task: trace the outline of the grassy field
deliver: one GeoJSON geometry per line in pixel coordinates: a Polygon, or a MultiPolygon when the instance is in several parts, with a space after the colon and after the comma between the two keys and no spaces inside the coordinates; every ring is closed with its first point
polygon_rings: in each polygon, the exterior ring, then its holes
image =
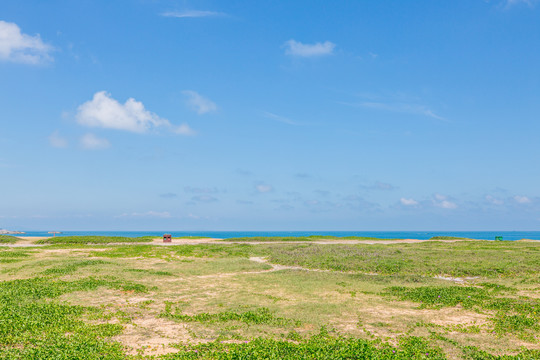
{"type": "Polygon", "coordinates": [[[36,241],[36,244],[103,244],[126,243],[131,243],[152,242],[153,238],[160,236],[131,237],[105,236],[60,236],[58,237],[53,237],[36,241]]]}
{"type": "Polygon", "coordinates": [[[136,243],[111,245],[122,241],[91,238],[24,248],[0,246],[0,359],[397,359],[432,359],[511,360],[540,359],[540,242],[501,242],[473,241],[378,244],[320,244],[309,242],[292,244],[263,241],[259,244],[211,244],[160,246],[136,243]]]}
{"type": "Polygon", "coordinates": [[[12,244],[17,242],[17,238],[13,236],[7,235],[0,235],[0,244],[12,244]]]}

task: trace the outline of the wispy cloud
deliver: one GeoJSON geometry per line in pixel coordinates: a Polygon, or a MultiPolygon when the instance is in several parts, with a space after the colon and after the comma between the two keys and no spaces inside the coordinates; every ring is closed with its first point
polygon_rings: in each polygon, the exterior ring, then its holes
{"type": "Polygon", "coordinates": [[[50,45],[44,43],[41,39],[39,34],[32,36],[22,33],[21,30],[17,24],[3,21],[0,21],[0,60],[35,65],[54,60],[50,54],[53,49],[50,45]]]}
{"type": "Polygon", "coordinates": [[[185,10],[183,11],[170,11],[162,13],[161,12],[161,16],[167,17],[182,18],[194,18],[215,17],[224,17],[228,15],[225,13],[213,11],[195,10],[185,10]]]}
{"type": "Polygon", "coordinates": [[[195,91],[190,90],[186,90],[181,93],[188,97],[187,102],[188,106],[199,115],[203,114],[217,111],[217,105],[210,100],[202,96],[195,91]]]}
{"type": "Polygon", "coordinates": [[[130,98],[123,104],[111,97],[112,96],[103,90],[94,94],[93,98],[79,106],[76,115],[76,119],[79,124],[89,127],[97,127],[111,129],[122,130],[139,133],[144,133],[159,127],[165,128],[175,133],[183,135],[193,135],[193,130],[186,124],[178,126],[174,126],[167,120],[145,109],[143,103],[130,98]]]}
{"type": "Polygon", "coordinates": [[[216,188],[204,187],[200,187],[186,186],[185,188],[184,186],[184,191],[188,193],[201,194],[215,194],[220,192],[220,190],[216,188]]]}
{"type": "Polygon", "coordinates": [[[344,201],[345,205],[354,210],[361,211],[370,210],[374,210],[380,207],[379,206],[379,205],[375,203],[366,200],[360,196],[358,195],[353,194],[351,195],[344,196],[342,200],[344,201]]]}
{"type": "Polygon", "coordinates": [[[447,196],[439,194],[435,194],[432,201],[435,206],[446,209],[455,209],[458,207],[457,204],[449,200],[447,196]]]}
{"type": "Polygon", "coordinates": [[[281,116],[270,112],[264,112],[264,114],[263,114],[265,117],[285,124],[297,126],[301,125],[301,124],[286,117],[281,116]]]}
{"type": "Polygon", "coordinates": [[[526,196],[523,196],[517,195],[512,198],[518,203],[521,204],[527,204],[532,202],[530,198],[526,196]]]}
{"type": "Polygon", "coordinates": [[[419,204],[419,202],[411,198],[400,198],[400,203],[405,206],[418,206],[419,204]]]}
{"type": "Polygon", "coordinates": [[[386,191],[395,190],[397,186],[392,185],[392,184],[379,181],[377,181],[372,184],[364,185],[360,185],[360,188],[368,190],[377,190],[386,191]]]}
{"type": "Polygon", "coordinates": [[[531,7],[535,6],[538,1],[539,0],[504,0],[501,5],[505,8],[507,9],[514,6],[519,5],[525,5],[531,7]]]}
{"type": "Polygon", "coordinates": [[[175,193],[163,193],[159,195],[161,198],[170,199],[176,198],[178,195],[175,193]]]}
{"type": "Polygon", "coordinates": [[[244,176],[250,176],[254,174],[250,171],[245,169],[237,168],[235,171],[236,174],[244,176]]]}
{"type": "Polygon", "coordinates": [[[284,42],[285,49],[285,53],[288,55],[300,57],[315,57],[327,55],[331,55],[334,51],[336,44],[329,41],[325,41],[324,43],[319,42],[312,44],[305,44],[292,39],[284,42]]]}
{"type": "Polygon", "coordinates": [[[164,218],[170,218],[172,217],[170,213],[165,211],[166,212],[149,211],[148,212],[140,213],[136,212],[130,213],[124,213],[118,216],[117,217],[117,218],[128,217],[143,217],[164,218]]]}
{"type": "Polygon", "coordinates": [[[274,191],[274,188],[270,185],[263,183],[259,183],[255,185],[255,188],[256,192],[261,193],[268,193],[274,191]]]}
{"type": "Polygon", "coordinates": [[[80,144],[83,149],[92,150],[96,150],[105,149],[109,147],[110,147],[110,142],[106,139],[102,138],[98,138],[98,137],[91,133],[88,133],[83,136],[82,136],[80,140],[80,144]]]}
{"type": "Polygon", "coordinates": [[[348,103],[342,102],[346,105],[359,107],[380,110],[392,112],[412,114],[425,116],[439,120],[446,121],[446,119],[441,116],[437,114],[431,109],[427,106],[423,105],[408,103],[375,102],[368,102],[348,103]]]}
{"type": "Polygon", "coordinates": [[[489,203],[493,205],[502,205],[504,204],[504,200],[501,199],[493,196],[491,195],[486,195],[485,198],[485,200],[489,203]]]}
{"type": "Polygon", "coordinates": [[[196,195],[191,198],[192,201],[206,203],[216,202],[219,200],[215,197],[210,195],[196,195]]]}
{"type": "Polygon", "coordinates": [[[55,131],[50,135],[48,139],[51,146],[57,148],[65,148],[68,146],[68,142],[65,138],[60,135],[58,131],[55,131]]]}
{"type": "Polygon", "coordinates": [[[196,134],[196,130],[195,132],[188,124],[185,123],[178,126],[173,129],[173,132],[180,135],[191,136],[196,134]]]}

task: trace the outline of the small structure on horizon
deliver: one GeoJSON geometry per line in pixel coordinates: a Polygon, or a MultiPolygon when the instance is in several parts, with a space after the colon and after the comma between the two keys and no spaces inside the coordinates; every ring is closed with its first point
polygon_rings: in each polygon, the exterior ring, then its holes
{"type": "Polygon", "coordinates": [[[164,243],[168,243],[172,242],[172,238],[171,234],[164,234],[163,237],[163,241],[164,243]]]}
{"type": "Polygon", "coordinates": [[[47,233],[52,234],[53,234],[53,238],[54,236],[55,238],[56,234],[62,234],[62,232],[54,231],[52,231],[47,233]]]}

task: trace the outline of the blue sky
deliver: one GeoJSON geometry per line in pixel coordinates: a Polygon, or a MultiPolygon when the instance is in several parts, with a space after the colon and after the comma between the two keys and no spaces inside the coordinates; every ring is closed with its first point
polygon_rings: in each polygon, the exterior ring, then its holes
{"type": "Polygon", "coordinates": [[[540,230],[540,2],[532,0],[378,1],[136,1],[3,0],[0,4],[0,228],[34,230],[540,230]]]}

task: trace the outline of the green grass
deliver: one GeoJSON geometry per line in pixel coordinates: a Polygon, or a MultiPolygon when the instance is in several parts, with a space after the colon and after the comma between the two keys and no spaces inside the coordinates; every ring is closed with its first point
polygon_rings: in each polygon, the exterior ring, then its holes
{"type": "Polygon", "coordinates": [[[253,360],[260,359],[279,359],[286,360],[317,359],[322,360],[347,359],[384,360],[388,359],[399,360],[408,360],[425,359],[442,360],[446,358],[439,348],[431,346],[424,340],[416,337],[403,338],[397,347],[375,341],[341,337],[333,337],[323,330],[321,333],[306,340],[293,341],[258,338],[242,343],[229,343],[225,344],[217,342],[194,346],[180,347],[181,352],[163,357],[170,360],[183,359],[214,359],[218,360],[233,359],[253,360]]]}
{"type": "Polygon", "coordinates": [[[292,242],[299,241],[313,241],[317,239],[313,237],[287,237],[269,236],[267,237],[263,236],[258,237],[250,237],[228,238],[224,239],[221,241],[234,242],[287,242],[294,241],[292,242]]]}
{"type": "Polygon", "coordinates": [[[36,241],[36,244],[101,244],[124,243],[130,243],[151,242],[153,238],[159,237],[160,236],[129,237],[101,236],[60,236],[36,241]]]}
{"type": "Polygon", "coordinates": [[[540,245],[533,243],[499,243],[483,241],[470,241],[453,243],[426,242],[413,244],[367,245],[352,245],[338,244],[330,245],[308,244],[295,245],[277,244],[272,247],[261,247],[257,251],[268,255],[269,262],[318,269],[324,269],[338,271],[352,271],[374,273],[389,275],[421,275],[425,276],[446,275],[465,277],[479,276],[488,278],[528,276],[537,274],[540,261],[540,245]]]}
{"type": "Polygon", "coordinates": [[[468,238],[452,236],[434,236],[429,239],[430,240],[473,240],[469,238],[468,238]]]}
{"type": "Polygon", "coordinates": [[[235,242],[297,242],[306,242],[324,240],[397,240],[395,239],[384,239],[373,237],[349,236],[344,237],[340,237],[324,235],[312,235],[308,236],[289,237],[269,236],[249,237],[231,238],[222,239],[222,241],[235,242]]]}
{"type": "Polygon", "coordinates": [[[26,249],[4,249],[0,248],[0,264],[5,263],[3,264],[10,263],[20,262],[22,261],[26,258],[30,256],[28,250],[26,249]]]}
{"type": "Polygon", "coordinates": [[[19,240],[17,237],[6,235],[0,235],[0,244],[11,244],[15,243],[19,240]]]}
{"type": "Polygon", "coordinates": [[[215,323],[220,323],[232,321],[237,321],[248,324],[265,324],[277,326],[282,326],[293,323],[299,326],[299,322],[294,322],[293,320],[277,317],[267,308],[261,307],[253,310],[235,311],[233,310],[215,313],[200,313],[192,315],[183,314],[178,308],[173,308],[172,303],[167,303],[164,312],[159,316],[181,322],[192,322],[215,323]]]}
{"type": "Polygon", "coordinates": [[[108,264],[108,262],[101,260],[83,260],[79,261],[73,262],[67,264],[63,264],[58,266],[49,268],[44,271],[43,274],[48,275],[64,275],[71,274],[75,272],[80,268],[89,266],[98,265],[108,264]]]}
{"type": "Polygon", "coordinates": [[[91,308],[65,304],[54,301],[57,297],[70,292],[95,290],[99,287],[106,287],[118,289],[136,289],[140,291],[146,291],[145,287],[139,284],[132,284],[113,279],[101,279],[87,278],[74,281],[55,281],[37,276],[36,278],[0,282],[0,359],[126,359],[122,347],[119,343],[111,342],[109,338],[122,332],[122,326],[117,324],[89,324],[80,319],[91,308]]]}
{"type": "Polygon", "coordinates": [[[510,292],[514,292],[514,290],[504,286],[500,287],[492,284],[486,284],[482,288],[469,286],[428,286],[412,288],[406,287],[389,287],[384,294],[395,296],[401,300],[408,300],[420,303],[420,308],[436,308],[461,306],[466,309],[471,309],[480,313],[487,311],[496,312],[489,319],[492,324],[493,332],[500,335],[515,334],[522,339],[533,339],[535,334],[540,331],[540,300],[521,297],[504,297],[510,292]]]}

